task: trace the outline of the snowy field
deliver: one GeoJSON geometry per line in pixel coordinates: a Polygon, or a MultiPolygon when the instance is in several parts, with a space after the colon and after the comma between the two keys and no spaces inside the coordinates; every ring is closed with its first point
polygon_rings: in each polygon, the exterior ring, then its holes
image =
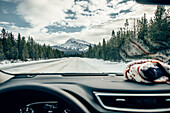
{"type": "Polygon", "coordinates": [[[125,68],[126,64],[124,63],[113,62],[100,60],[98,59],[83,58],[75,57],[72,57],[68,58],[64,58],[45,60],[34,61],[24,62],[14,63],[4,64],[0,64],[0,69],[7,72],[14,73],[103,73],[101,72],[110,73],[117,72],[122,73],[125,68]]]}

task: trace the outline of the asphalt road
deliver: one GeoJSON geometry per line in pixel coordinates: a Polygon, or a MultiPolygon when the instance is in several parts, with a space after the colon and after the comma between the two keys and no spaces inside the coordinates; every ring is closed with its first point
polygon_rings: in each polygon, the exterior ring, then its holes
{"type": "Polygon", "coordinates": [[[29,64],[21,65],[11,67],[1,68],[5,71],[12,73],[24,73],[22,72],[27,73],[88,73],[86,72],[91,73],[99,73],[102,71],[98,69],[97,68],[97,67],[93,65],[90,64],[84,60],[81,60],[83,59],[76,57],[72,57],[74,58],[66,58],[58,60],[44,62],[38,63],[29,64]]]}

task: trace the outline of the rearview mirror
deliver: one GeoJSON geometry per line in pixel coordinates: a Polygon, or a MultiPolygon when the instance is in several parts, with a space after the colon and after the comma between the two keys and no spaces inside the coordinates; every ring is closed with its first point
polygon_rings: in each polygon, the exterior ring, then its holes
{"type": "Polygon", "coordinates": [[[170,0],[136,0],[136,2],[143,4],[149,4],[162,5],[170,5],[170,0]]]}

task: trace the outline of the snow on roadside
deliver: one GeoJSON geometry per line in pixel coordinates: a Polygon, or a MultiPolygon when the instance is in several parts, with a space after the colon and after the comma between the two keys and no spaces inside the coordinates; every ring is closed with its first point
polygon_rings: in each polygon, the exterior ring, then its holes
{"type": "Polygon", "coordinates": [[[123,73],[124,69],[125,71],[126,63],[121,62],[117,62],[105,61],[101,59],[97,59],[93,58],[89,59],[90,58],[82,58],[80,59],[91,65],[95,67],[102,72],[107,73],[112,73],[116,72],[119,73],[123,73]]]}
{"type": "Polygon", "coordinates": [[[24,62],[26,61],[19,61],[21,60],[15,61],[12,63],[12,62],[8,60],[4,60],[0,62],[0,69],[12,67],[16,66],[20,66],[30,64],[34,64],[44,62],[52,61],[64,59],[65,58],[59,58],[55,59],[44,59],[40,60],[28,61],[24,62]]]}

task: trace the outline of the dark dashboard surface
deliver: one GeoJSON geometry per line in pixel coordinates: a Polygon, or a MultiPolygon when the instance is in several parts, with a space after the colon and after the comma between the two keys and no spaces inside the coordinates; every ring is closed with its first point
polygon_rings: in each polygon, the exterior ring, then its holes
{"type": "Polygon", "coordinates": [[[119,90],[124,90],[124,91],[128,90],[146,91],[169,90],[170,90],[170,85],[166,84],[167,83],[151,84],[146,84],[131,82],[124,80],[124,77],[122,76],[116,76],[112,77],[106,76],[90,76],[92,77],[86,76],[74,76],[66,77],[51,75],[42,75],[44,76],[39,75],[31,78],[14,78],[10,80],[4,84],[2,85],[18,84],[33,83],[37,83],[54,85],[58,85],[61,87],[64,87],[64,85],[62,86],[62,84],[72,85],[78,86],[83,88],[84,87],[91,88],[89,89],[96,90],[114,90],[112,91],[119,90]]]}
{"type": "Polygon", "coordinates": [[[141,94],[150,93],[170,93],[170,85],[164,83],[160,84],[143,84],[126,81],[124,80],[123,76],[75,76],[69,76],[65,77],[56,75],[46,75],[40,76],[42,75],[38,75],[31,78],[18,78],[18,77],[10,79],[10,80],[0,85],[0,89],[4,89],[9,87],[13,87],[22,85],[22,86],[30,84],[40,84],[45,86],[49,86],[54,88],[58,88],[63,90],[69,93],[75,97],[91,110],[94,112],[112,112],[114,111],[107,110],[102,107],[99,103],[94,94],[94,92],[114,93],[129,93],[127,94],[136,93],[143,93],[141,94]]]}

